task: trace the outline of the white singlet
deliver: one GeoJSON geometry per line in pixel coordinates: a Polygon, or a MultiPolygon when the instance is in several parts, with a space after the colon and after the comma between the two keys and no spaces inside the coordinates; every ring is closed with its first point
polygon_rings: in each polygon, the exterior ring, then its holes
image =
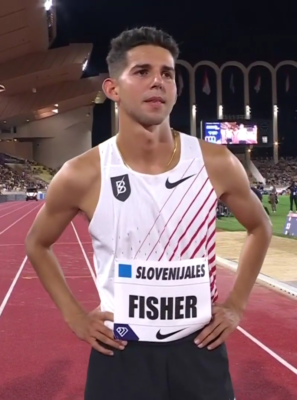
{"type": "Polygon", "coordinates": [[[217,197],[207,174],[199,142],[196,138],[180,133],[181,151],[180,160],[176,167],[169,171],[158,175],[147,175],[130,170],[124,164],[116,144],[116,136],[99,145],[101,164],[101,183],[100,198],[89,227],[94,249],[94,261],[97,278],[97,287],[100,297],[102,311],[114,312],[114,323],[106,323],[114,331],[115,337],[125,340],[137,340],[154,342],[178,340],[204,327],[211,320],[211,303],[217,299],[216,274],[215,241],[217,197]]]}

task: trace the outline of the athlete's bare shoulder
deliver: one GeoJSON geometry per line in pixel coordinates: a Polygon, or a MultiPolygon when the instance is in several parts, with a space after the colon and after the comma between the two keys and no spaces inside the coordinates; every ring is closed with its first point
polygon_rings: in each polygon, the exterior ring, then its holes
{"type": "Polygon", "coordinates": [[[217,159],[218,156],[222,162],[223,159],[229,159],[232,155],[232,153],[228,150],[226,146],[216,144],[212,143],[199,139],[198,139],[203,156],[206,162],[207,161],[217,159]]]}
{"type": "Polygon", "coordinates": [[[201,140],[200,144],[205,165],[210,180],[217,195],[228,207],[237,220],[245,227],[248,232],[251,232],[258,228],[265,228],[265,232],[271,232],[271,226],[270,221],[261,203],[251,190],[250,183],[246,172],[243,166],[237,157],[230,152],[226,146],[208,143],[201,140]]]}
{"type": "Polygon", "coordinates": [[[231,189],[233,190],[235,186],[240,184],[250,189],[250,186],[246,172],[237,157],[230,152],[226,146],[210,143],[200,139],[199,142],[207,171],[210,179],[219,198],[220,197],[231,189]]]}
{"type": "Polygon", "coordinates": [[[81,202],[83,201],[84,197],[88,195],[93,186],[94,182],[100,183],[100,161],[98,147],[95,147],[82,154],[67,161],[56,174],[49,186],[49,192],[53,192],[53,195],[65,194],[69,199],[78,204],[72,204],[78,208],[79,208],[81,202]]]}
{"type": "MultiPolygon", "coordinates": [[[[88,212],[86,204],[88,204],[87,199],[94,199],[98,194],[100,190],[100,171],[99,152],[97,147],[86,152],[66,162],[52,180],[47,190],[45,203],[40,210],[27,236],[26,243],[32,250],[37,242],[43,246],[49,247],[58,239],[64,230],[81,209],[88,217],[88,212]]],[[[93,208],[89,205],[90,215],[93,208]]],[[[94,203],[99,199],[97,198],[94,203]]]]}

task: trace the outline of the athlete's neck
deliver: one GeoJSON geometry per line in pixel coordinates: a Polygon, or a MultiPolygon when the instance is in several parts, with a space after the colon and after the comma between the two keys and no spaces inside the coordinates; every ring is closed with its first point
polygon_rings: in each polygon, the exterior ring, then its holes
{"type": "Polygon", "coordinates": [[[119,121],[119,132],[117,136],[117,144],[125,162],[129,164],[132,163],[141,163],[146,162],[148,163],[159,164],[159,161],[164,164],[171,156],[174,148],[174,138],[169,123],[169,119],[159,125],[146,127],[136,123],[125,123],[128,121],[119,121]]]}

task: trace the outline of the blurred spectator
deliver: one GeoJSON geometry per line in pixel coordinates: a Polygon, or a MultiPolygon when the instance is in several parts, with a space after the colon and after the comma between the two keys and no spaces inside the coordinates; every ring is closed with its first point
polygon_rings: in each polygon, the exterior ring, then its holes
{"type": "Polygon", "coordinates": [[[21,191],[26,190],[26,188],[30,186],[34,186],[39,189],[43,189],[47,186],[44,182],[34,179],[34,177],[26,174],[22,174],[18,173],[9,167],[5,165],[0,165],[0,187],[2,194],[6,191],[21,191]]]}
{"type": "Polygon", "coordinates": [[[49,168],[41,166],[34,161],[24,160],[19,159],[0,153],[0,192],[4,193],[7,191],[24,191],[28,187],[33,186],[40,190],[47,188],[48,184],[37,177],[36,175],[45,171],[54,176],[55,171],[49,168]],[[11,166],[21,166],[21,168],[14,168],[11,166]]]}
{"type": "Polygon", "coordinates": [[[36,174],[44,172],[48,172],[50,175],[55,176],[53,175],[57,172],[55,170],[49,167],[43,166],[39,166],[41,165],[36,162],[31,160],[24,160],[25,167],[26,171],[30,173],[34,172],[36,174]]]}
{"type": "Polygon", "coordinates": [[[254,164],[259,170],[262,175],[266,180],[266,185],[289,186],[292,180],[297,180],[297,158],[294,158],[280,158],[279,162],[275,165],[272,159],[266,158],[261,158],[253,159],[254,164]]]}

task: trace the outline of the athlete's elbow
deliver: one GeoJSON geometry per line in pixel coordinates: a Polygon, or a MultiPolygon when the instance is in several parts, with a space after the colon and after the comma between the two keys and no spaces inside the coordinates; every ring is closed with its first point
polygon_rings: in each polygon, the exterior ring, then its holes
{"type": "Polygon", "coordinates": [[[269,218],[264,218],[263,220],[259,220],[257,225],[256,223],[252,228],[248,229],[247,230],[249,235],[252,235],[256,237],[256,238],[269,243],[271,241],[273,234],[273,227],[271,222],[269,218]]]}
{"type": "Polygon", "coordinates": [[[38,239],[38,237],[30,232],[26,235],[25,244],[26,254],[31,262],[32,260],[36,258],[36,255],[38,258],[38,254],[49,251],[51,249],[51,245],[43,243],[42,241],[38,239]]]}
{"type": "Polygon", "coordinates": [[[268,237],[268,238],[272,238],[273,234],[273,225],[271,220],[267,214],[265,212],[262,223],[261,224],[262,229],[264,232],[268,237]]]}

